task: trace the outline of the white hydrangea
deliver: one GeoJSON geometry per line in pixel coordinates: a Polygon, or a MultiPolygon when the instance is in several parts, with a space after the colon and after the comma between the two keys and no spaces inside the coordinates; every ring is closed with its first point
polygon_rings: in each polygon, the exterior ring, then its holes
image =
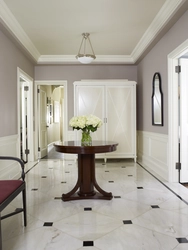
{"type": "Polygon", "coordinates": [[[69,123],[70,126],[74,128],[72,129],[78,129],[91,131],[93,132],[97,130],[97,128],[101,127],[102,123],[101,119],[100,119],[97,117],[93,115],[90,115],[86,116],[78,116],[72,117],[69,123]]]}

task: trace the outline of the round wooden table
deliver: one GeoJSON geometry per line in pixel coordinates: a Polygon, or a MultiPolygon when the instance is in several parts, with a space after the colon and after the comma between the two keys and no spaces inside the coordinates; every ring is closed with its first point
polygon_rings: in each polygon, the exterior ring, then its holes
{"type": "Polygon", "coordinates": [[[92,141],[92,146],[82,146],[80,141],[67,141],[65,142],[54,143],[55,151],[59,152],[73,154],[78,154],[78,178],[77,182],[75,186],[71,191],[67,193],[62,195],[62,200],[65,201],[75,200],[82,199],[102,199],[109,200],[113,198],[112,193],[105,192],[98,184],[95,177],[95,153],[105,153],[115,151],[117,147],[118,143],[109,141],[92,141]]]}

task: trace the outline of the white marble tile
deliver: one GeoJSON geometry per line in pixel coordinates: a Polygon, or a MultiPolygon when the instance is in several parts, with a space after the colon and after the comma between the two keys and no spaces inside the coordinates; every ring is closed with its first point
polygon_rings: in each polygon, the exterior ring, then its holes
{"type": "Polygon", "coordinates": [[[122,221],[117,219],[112,218],[95,212],[89,211],[85,211],[76,214],[70,217],[54,223],[54,227],[55,227],[64,232],[77,238],[85,241],[90,240],[94,240],[105,235],[106,234],[112,231],[113,231],[122,225],[122,221]]]}
{"type": "Polygon", "coordinates": [[[19,236],[3,242],[3,248],[6,250],[45,250],[53,250],[51,249],[58,250],[75,250],[83,246],[83,242],[68,235],[63,233],[59,230],[53,227],[43,227],[21,235],[19,236]]]}
{"type": "Polygon", "coordinates": [[[171,250],[178,245],[177,240],[172,237],[166,236],[164,235],[151,230],[146,229],[135,225],[125,225],[108,234],[107,235],[100,238],[95,241],[95,246],[101,249],[116,250],[114,249],[123,250],[127,249],[130,250],[142,250],[140,249],[149,250],[171,250]]]}
{"type": "Polygon", "coordinates": [[[178,213],[173,211],[156,208],[157,209],[153,209],[134,219],[133,218],[133,223],[141,226],[161,233],[164,234],[178,238],[181,237],[186,237],[188,234],[188,224],[187,215],[178,213]]]}

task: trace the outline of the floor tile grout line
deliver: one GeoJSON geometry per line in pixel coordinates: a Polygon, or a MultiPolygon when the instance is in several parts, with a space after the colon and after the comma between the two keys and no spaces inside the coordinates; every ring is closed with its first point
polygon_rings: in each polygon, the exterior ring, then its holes
{"type": "Polygon", "coordinates": [[[188,205],[188,202],[185,200],[179,195],[170,188],[160,180],[148,170],[144,167],[138,162],[135,162],[141,167],[152,176],[157,180],[170,191],[175,195],[187,205],[188,205]]]}

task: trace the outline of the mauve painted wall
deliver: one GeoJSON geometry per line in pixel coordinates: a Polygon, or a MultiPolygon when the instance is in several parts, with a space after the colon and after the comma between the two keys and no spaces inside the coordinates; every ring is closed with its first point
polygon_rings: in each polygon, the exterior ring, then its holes
{"type": "Polygon", "coordinates": [[[17,66],[21,69],[33,78],[34,78],[34,66],[14,44],[0,30],[0,104],[0,115],[1,119],[0,126],[0,137],[8,136],[17,134],[18,131],[17,126],[17,66]]]}
{"type": "Polygon", "coordinates": [[[188,10],[163,37],[144,58],[138,65],[138,73],[137,96],[137,129],[142,131],[153,132],[164,134],[168,134],[168,65],[167,56],[176,48],[186,40],[188,39],[188,10]],[[155,72],[160,72],[162,80],[162,87],[164,102],[164,127],[152,126],[151,98],[152,92],[152,79],[155,72]]]}
{"type": "Polygon", "coordinates": [[[35,80],[67,80],[68,86],[68,121],[74,114],[74,94],[73,81],[79,81],[83,79],[126,79],[134,81],[137,81],[137,66],[114,65],[84,65],[78,64],[80,65],[70,65],[48,66],[35,66],[35,80]]]}

